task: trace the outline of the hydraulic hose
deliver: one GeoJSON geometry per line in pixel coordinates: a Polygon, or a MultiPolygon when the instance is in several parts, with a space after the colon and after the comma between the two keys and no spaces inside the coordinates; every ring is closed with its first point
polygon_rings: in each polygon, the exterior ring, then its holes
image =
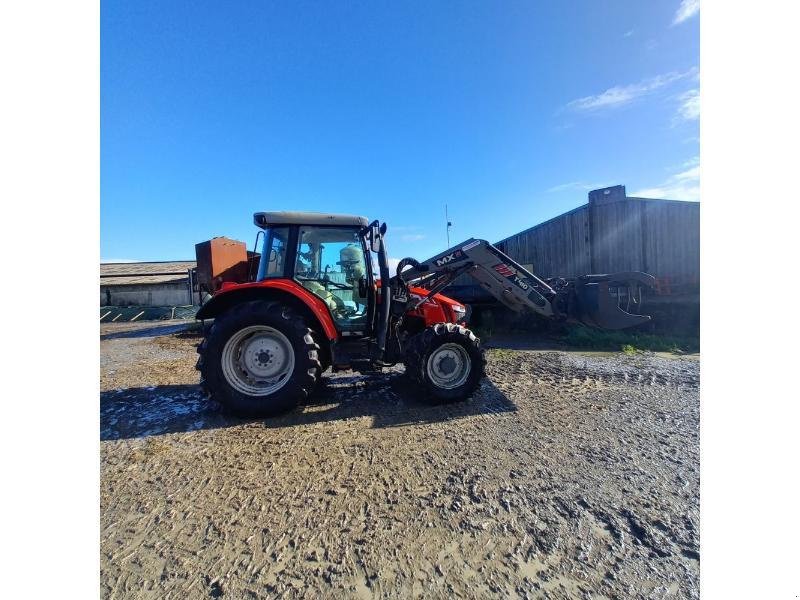
{"type": "Polygon", "coordinates": [[[398,264],[396,270],[397,279],[401,279],[401,273],[406,266],[411,266],[417,269],[422,265],[415,259],[411,257],[404,257],[398,264]]]}

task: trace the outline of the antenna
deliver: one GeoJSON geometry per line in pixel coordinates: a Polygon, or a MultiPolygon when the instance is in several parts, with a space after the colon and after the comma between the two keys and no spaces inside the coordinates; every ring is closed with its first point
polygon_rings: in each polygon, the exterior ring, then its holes
{"type": "Polygon", "coordinates": [[[449,220],[447,204],[445,204],[446,227],[447,243],[447,248],[450,248],[449,234],[450,228],[452,224],[449,220]]]}

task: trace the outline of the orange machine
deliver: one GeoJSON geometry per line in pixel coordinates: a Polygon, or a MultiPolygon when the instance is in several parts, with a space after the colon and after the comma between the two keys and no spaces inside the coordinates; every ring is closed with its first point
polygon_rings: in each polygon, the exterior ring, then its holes
{"type": "Polygon", "coordinates": [[[244,242],[223,237],[216,237],[211,240],[196,244],[197,274],[197,283],[200,291],[213,294],[219,290],[224,282],[244,282],[249,279],[248,256],[247,246],[244,242]]]}

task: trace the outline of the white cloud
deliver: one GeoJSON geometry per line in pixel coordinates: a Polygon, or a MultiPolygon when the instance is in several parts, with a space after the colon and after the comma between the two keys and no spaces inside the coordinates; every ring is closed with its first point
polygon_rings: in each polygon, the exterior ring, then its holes
{"type": "Polygon", "coordinates": [[[412,242],[421,240],[427,237],[423,234],[404,234],[400,236],[402,241],[407,242],[412,242]]]}
{"type": "Polygon", "coordinates": [[[678,115],[679,119],[690,121],[699,119],[700,115],[700,94],[699,89],[693,89],[688,91],[680,96],[680,105],[678,111],[678,115]]]}
{"type": "Polygon", "coordinates": [[[698,156],[694,156],[686,161],[682,164],[682,168],[687,168],[697,166],[701,165],[700,164],[700,157],[698,156]]]}
{"type": "Polygon", "coordinates": [[[656,198],[698,201],[700,200],[700,172],[699,157],[695,157],[682,165],[683,170],[670,176],[666,181],[659,185],[654,187],[640,189],[628,195],[634,197],[656,198]]]}
{"type": "Polygon", "coordinates": [[[674,17],[672,24],[673,26],[684,22],[698,13],[700,9],[700,0],[682,0],[680,5],[674,17]]]}
{"type": "Polygon", "coordinates": [[[546,190],[547,193],[554,193],[572,190],[585,191],[589,191],[606,187],[609,185],[605,183],[597,184],[591,184],[583,182],[570,182],[568,183],[560,184],[552,187],[546,190]]]}
{"type": "Polygon", "coordinates": [[[600,94],[582,97],[567,103],[566,108],[576,111],[593,112],[604,109],[611,109],[626,105],[659,89],[685,78],[696,75],[698,69],[694,68],[682,73],[672,72],[643,80],[637,83],[625,85],[619,85],[609,88],[600,94]]]}
{"type": "Polygon", "coordinates": [[[632,29],[623,34],[623,37],[627,38],[628,37],[632,36],[634,33],[634,29],[632,29]]]}
{"type": "Polygon", "coordinates": [[[679,182],[698,182],[700,178],[700,165],[698,164],[687,169],[672,176],[672,179],[679,182]]]}

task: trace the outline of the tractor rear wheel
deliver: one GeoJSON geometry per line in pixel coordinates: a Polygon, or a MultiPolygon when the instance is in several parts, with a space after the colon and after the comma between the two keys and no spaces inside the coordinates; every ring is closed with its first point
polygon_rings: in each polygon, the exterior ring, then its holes
{"type": "Polygon", "coordinates": [[[485,370],[485,358],[478,338],[468,329],[452,323],[439,323],[426,329],[410,338],[406,344],[405,360],[406,372],[412,380],[423,388],[427,399],[435,402],[444,403],[462,400],[471,395],[479,385],[485,370]]]}
{"type": "Polygon", "coordinates": [[[319,345],[314,339],[315,335],[303,318],[288,307],[276,302],[253,301],[237,305],[215,319],[205,338],[198,348],[199,357],[197,368],[201,373],[203,387],[208,394],[228,411],[241,416],[272,415],[290,410],[311,393],[321,372],[319,345]]]}

